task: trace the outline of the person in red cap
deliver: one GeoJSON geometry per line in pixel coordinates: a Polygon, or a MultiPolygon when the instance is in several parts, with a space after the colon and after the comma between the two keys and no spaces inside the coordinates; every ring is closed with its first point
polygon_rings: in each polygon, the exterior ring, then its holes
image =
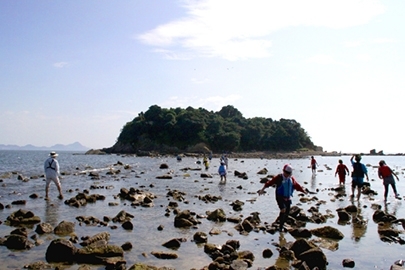
{"type": "Polygon", "coordinates": [[[289,213],[292,201],[291,200],[294,190],[296,190],[307,194],[308,190],[303,188],[295,179],[292,175],[293,168],[289,164],[285,164],[283,168],[283,172],[275,176],[270,180],[265,183],[262,189],[258,191],[259,196],[260,195],[264,194],[266,188],[272,186],[276,187],[275,191],[277,204],[278,204],[280,211],[278,219],[280,224],[279,231],[283,231],[285,221],[287,220],[289,213]]]}

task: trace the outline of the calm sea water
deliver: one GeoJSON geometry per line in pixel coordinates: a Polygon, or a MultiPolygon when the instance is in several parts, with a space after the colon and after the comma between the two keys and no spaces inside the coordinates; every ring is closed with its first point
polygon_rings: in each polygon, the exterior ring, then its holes
{"type": "MultiPolygon", "coordinates": [[[[220,184],[217,172],[219,160],[213,158],[210,168],[206,171],[197,162],[198,158],[184,158],[180,162],[174,157],[161,157],[157,158],[111,155],[93,156],[70,152],[60,152],[58,159],[63,173],[62,186],[66,199],[75,196],[78,192],[86,189],[93,193],[105,195],[107,199],[79,208],[69,207],[56,198],[57,194],[55,186],[51,185],[51,201],[44,201],[43,163],[49,152],[39,151],[0,151],[0,176],[2,187],[0,191],[0,203],[7,205],[16,200],[28,200],[25,206],[13,206],[0,211],[0,237],[7,236],[14,228],[3,224],[10,214],[21,208],[33,211],[44,222],[48,222],[55,226],[63,220],[76,222],[76,233],[78,237],[89,236],[105,231],[111,234],[110,244],[121,245],[129,240],[133,245],[133,249],[124,254],[128,266],[140,262],[156,266],[166,266],[178,269],[202,268],[212,261],[203,251],[203,247],[192,242],[193,235],[198,231],[208,232],[214,228],[222,229],[222,234],[209,236],[208,242],[221,245],[230,239],[240,240],[242,250],[250,250],[256,255],[252,269],[263,269],[276,263],[282,266],[288,266],[288,262],[278,258],[278,252],[273,244],[282,241],[294,241],[293,237],[287,233],[283,235],[251,232],[248,236],[242,236],[234,228],[235,224],[227,222],[217,223],[202,219],[197,229],[180,229],[174,227],[174,215],[165,216],[167,204],[174,199],[166,197],[168,190],[178,190],[186,193],[184,202],[179,202],[179,209],[193,211],[200,214],[220,208],[224,209],[228,216],[237,215],[247,217],[253,212],[259,212],[262,222],[273,222],[279,213],[274,198],[274,191],[270,188],[265,196],[258,197],[255,192],[261,188],[259,170],[267,168],[270,174],[278,174],[285,163],[291,163],[294,168],[294,175],[301,184],[311,190],[319,190],[315,197],[327,203],[319,205],[319,211],[325,215],[329,210],[335,217],[329,218],[325,224],[307,224],[308,229],[329,225],[337,228],[344,233],[345,238],[339,242],[338,249],[334,251],[323,249],[329,262],[328,269],[342,269],[342,259],[353,258],[357,269],[388,269],[397,259],[405,259],[403,245],[381,242],[377,230],[377,225],[372,219],[372,204],[380,204],[384,210],[401,218],[405,218],[405,213],[402,200],[395,200],[391,189],[388,205],[382,202],[383,186],[377,175],[377,165],[381,157],[365,156],[362,161],[368,165],[371,187],[380,194],[374,197],[362,197],[359,202],[353,203],[361,209],[361,214],[368,222],[367,228],[360,230],[350,225],[338,225],[336,209],[350,205],[348,197],[342,200],[331,201],[335,193],[329,189],[338,186],[338,179],[333,176],[339,158],[350,168],[350,157],[315,157],[320,165],[318,172],[314,176],[308,167],[310,158],[289,160],[273,159],[230,159],[228,181],[224,184],[220,184]],[[91,216],[101,219],[105,216],[114,217],[122,209],[136,216],[133,221],[135,229],[131,231],[126,231],[120,227],[115,230],[105,227],[79,225],[75,218],[80,215],[91,216]],[[153,208],[132,207],[130,203],[115,198],[121,187],[142,189],[156,194],[153,208]],[[183,238],[187,239],[177,251],[168,250],[161,245],[172,238],[183,238]],[[179,258],[174,260],[160,260],[151,255],[151,251],[165,251],[178,253],[179,258]],[[207,194],[221,196],[222,200],[215,203],[205,203],[197,198],[207,194]],[[229,204],[237,199],[245,203],[241,212],[235,212],[229,204]],[[262,250],[269,248],[275,253],[270,259],[262,259],[262,250]],[[102,179],[95,181],[90,179],[88,172],[98,170],[102,179]],[[245,180],[232,176],[235,170],[247,173],[249,178],[245,180]],[[109,168],[120,169],[121,173],[115,176],[106,175],[109,168]],[[155,177],[171,172],[173,179],[163,180],[155,177]],[[27,183],[16,179],[18,174],[31,178],[27,183]],[[126,170],[121,166],[115,165],[118,161],[130,165],[131,169],[126,170]],[[209,172],[214,178],[201,178],[200,172],[209,172]],[[41,195],[40,199],[30,199],[29,195],[35,193],[41,195]],[[158,169],[161,163],[169,164],[169,169],[158,169]],[[201,171],[191,170],[183,172],[183,168],[201,168],[201,171]],[[101,189],[90,189],[90,185],[98,185],[101,189]],[[108,206],[109,202],[117,202],[119,206],[108,206]],[[165,226],[163,231],[156,230],[159,225],[165,226]]],[[[38,236],[44,243],[27,251],[14,251],[0,245],[1,269],[22,269],[24,265],[36,261],[45,261],[45,252],[54,235],[38,236]]],[[[386,163],[399,174],[400,180],[397,184],[398,191],[405,196],[405,185],[404,170],[405,158],[401,156],[385,156],[386,163]]],[[[316,205],[316,201],[299,205],[305,210],[316,205]]],[[[350,180],[346,181],[346,192],[350,195],[350,180]]],[[[293,199],[294,204],[299,203],[297,194],[293,199]]],[[[94,269],[104,269],[104,266],[93,266],[94,269]]],[[[76,264],[66,269],[78,269],[76,264]]],[[[29,235],[36,234],[33,227],[29,235]]]]}

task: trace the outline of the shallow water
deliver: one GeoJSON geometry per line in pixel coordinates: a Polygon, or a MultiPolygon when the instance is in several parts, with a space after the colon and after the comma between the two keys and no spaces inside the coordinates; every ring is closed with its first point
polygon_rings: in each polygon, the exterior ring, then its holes
{"type": "MultiPolygon", "coordinates": [[[[336,209],[352,204],[347,196],[342,200],[331,201],[335,192],[328,189],[338,186],[338,179],[333,176],[339,158],[350,168],[350,157],[315,157],[320,165],[315,176],[308,167],[309,159],[278,160],[256,159],[230,159],[228,179],[225,184],[220,184],[217,172],[219,160],[213,159],[208,170],[183,172],[182,168],[202,168],[202,165],[196,164],[197,158],[184,158],[179,162],[173,157],[154,158],[110,155],[102,156],[93,156],[79,155],[68,152],[61,152],[58,159],[64,175],[62,181],[65,198],[69,198],[86,189],[93,193],[105,195],[107,199],[79,208],[69,207],[56,198],[57,194],[55,186],[51,185],[51,200],[32,199],[28,196],[34,193],[44,196],[44,182],[42,177],[24,182],[17,180],[17,174],[11,174],[7,172],[16,171],[27,177],[43,174],[43,163],[47,156],[47,152],[33,151],[0,151],[1,166],[0,171],[3,186],[0,190],[0,201],[4,206],[16,200],[28,200],[25,206],[13,206],[0,211],[0,219],[3,223],[9,215],[21,208],[33,211],[44,222],[48,222],[55,226],[63,220],[76,222],[75,230],[78,237],[91,236],[99,232],[108,231],[111,235],[110,244],[121,245],[129,240],[133,245],[133,249],[124,253],[128,267],[137,262],[141,262],[156,266],[165,266],[180,269],[202,268],[210,263],[211,259],[204,253],[202,245],[196,245],[192,240],[194,233],[198,231],[208,232],[213,228],[220,228],[222,234],[209,236],[208,242],[221,245],[230,239],[240,240],[240,250],[250,250],[256,255],[252,269],[263,269],[276,263],[288,265],[288,262],[279,259],[277,249],[272,243],[296,240],[289,234],[272,234],[261,232],[252,232],[245,236],[239,234],[231,222],[217,223],[201,218],[197,229],[180,229],[174,227],[174,214],[165,217],[166,207],[173,199],[166,196],[168,190],[178,190],[186,193],[184,202],[178,202],[180,210],[189,210],[200,214],[220,208],[224,209],[228,216],[240,215],[244,218],[249,216],[251,212],[260,212],[261,222],[273,222],[279,213],[274,197],[274,189],[268,189],[266,195],[258,197],[255,192],[263,186],[259,182],[262,175],[256,174],[260,169],[267,168],[270,175],[279,173],[284,163],[291,163],[294,168],[294,174],[299,183],[314,191],[319,190],[315,196],[327,203],[319,205],[319,212],[325,215],[329,209],[334,216],[330,218],[323,224],[306,223],[308,229],[329,225],[337,228],[344,233],[345,239],[338,241],[338,250],[332,251],[323,248],[329,262],[328,269],[342,269],[342,261],[346,258],[354,259],[357,269],[388,269],[393,262],[405,258],[402,245],[382,242],[377,232],[377,225],[372,219],[373,210],[370,205],[377,203],[381,205],[386,211],[403,219],[405,215],[401,200],[395,200],[391,189],[389,202],[386,206],[381,202],[383,187],[375,166],[382,157],[365,156],[362,161],[368,166],[372,189],[378,191],[379,195],[370,198],[362,195],[360,201],[353,202],[361,211],[361,215],[369,221],[365,230],[359,230],[350,225],[338,225],[336,209]],[[131,231],[124,230],[117,224],[119,229],[113,230],[108,227],[80,226],[75,219],[76,216],[93,216],[101,220],[104,216],[114,217],[122,209],[136,216],[132,221],[135,229],[131,231]],[[154,208],[132,207],[129,202],[114,198],[122,187],[143,189],[155,194],[154,208]],[[160,260],[151,255],[152,250],[178,253],[179,258],[174,260],[160,260]],[[172,238],[186,238],[177,252],[167,249],[161,245],[172,238]],[[197,198],[207,194],[221,196],[222,200],[215,203],[205,203],[197,198]],[[92,181],[87,173],[81,174],[84,170],[99,170],[102,177],[99,181],[92,181]],[[241,212],[235,212],[229,204],[237,199],[245,203],[241,212]],[[105,174],[110,166],[121,170],[120,174],[114,177],[105,174]],[[248,173],[248,180],[236,178],[233,174],[235,170],[248,173]],[[262,250],[269,248],[275,253],[268,259],[262,258],[262,250]],[[126,170],[121,166],[112,166],[119,161],[131,165],[132,169],[126,170]],[[172,173],[173,179],[156,179],[156,176],[172,173]],[[213,178],[200,178],[201,171],[211,173],[213,178]],[[169,169],[163,170],[158,168],[163,163],[168,163],[169,169]],[[91,185],[113,188],[90,189],[91,185]],[[108,206],[108,202],[118,202],[119,206],[108,206]],[[164,225],[163,231],[156,230],[159,225],[164,225]],[[68,193],[69,188],[74,192],[68,193]]],[[[44,243],[27,251],[14,251],[0,245],[0,260],[3,264],[1,269],[22,269],[24,265],[36,261],[45,261],[45,253],[50,241],[57,237],[52,234],[39,236],[44,243]]],[[[403,172],[404,156],[386,156],[384,158],[389,166],[400,174],[400,180],[397,184],[398,191],[405,194],[405,182],[403,172]]],[[[313,202],[300,204],[298,195],[296,192],[292,202],[306,210],[317,205],[313,202]]],[[[0,227],[0,237],[7,236],[14,228],[3,224],[0,227]]],[[[346,183],[346,192],[350,195],[350,179],[346,183]]],[[[93,266],[93,269],[104,269],[104,266],[93,266]]],[[[66,268],[77,269],[77,264],[66,268]]],[[[36,234],[32,229],[29,235],[36,234]]]]}

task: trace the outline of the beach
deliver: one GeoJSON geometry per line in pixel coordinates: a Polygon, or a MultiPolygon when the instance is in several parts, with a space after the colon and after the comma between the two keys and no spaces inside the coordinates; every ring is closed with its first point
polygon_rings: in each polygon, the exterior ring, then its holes
{"type": "MultiPolygon", "coordinates": [[[[389,269],[392,264],[404,256],[399,243],[382,241],[378,231],[378,223],[372,219],[377,208],[395,216],[399,219],[404,218],[403,201],[395,199],[391,190],[387,205],[383,201],[383,185],[377,175],[378,160],[383,159],[399,174],[400,180],[396,185],[402,195],[405,189],[403,166],[405,159],[401,156],[364,156],[363,160],[369,171],[371,187],[378,195],[363,195],[359,201],[350,201],[350,178],[347,179],[343,193],[337,196],[338,179],[333,175],[339,158],[350,168],[349,156],[315,156],[319,165],[316,174],[312,174],[309,165],[310,160],[305,156],[285,156],[277,158],[269,158],[260,155],[253,157],[229,155],[228,177],[226,183],[219,182],[218,168],[219,164],[218,156],[212,159],[209,169],[205,170],[200,162],[201,158],[184,156],[180,162],[174,156],[142,157],[119,155],[88,156],[75,153],[60,153],[59,160],[62,173],[62,188],[65,196],[64,200],[57,199],[56,187],[51,184],[50,201],[44,201],[43,162],[48,154],[44,152],[18,154],[6,151],[2,159],[8,155],[10,159],[1,170],[2,188],[0,192],[0,203],[6,207],[0,211],[0,237],[5,237],[17,227],[7,225],[5,221],[11,214],[20,209],[31,211],[43,221],[55,227],[62,221],[74,222],[74,233],[79,239],[105,232],[110,233],[109,244],[119,246],[127,242],[132,243],[132,248],[124,252],[122,260],[128,268],[137,263],[158,267],[166,267],[174,269],[202,269],[214,261],[204,250],[204,244],[194,242],[194,236],[198,231],[207,234],[207,244],[223,245],[231,239],[240,242],[239,251],[249,251],[255,256],[250,269],[265,269],[273,265],[293,269],[292,262],[279,255],[279,244],[298,240],[289,233],[271,232],[259,229],[241,234],[235,222],[207,220],[207,213],[222,209],[228,218],[237,216],[242,220],[258,212],[262,228],[274,222],[279,214],[272,187],[268,189],[266,194],[259,197],[256,192],[263,186],[262,178],[280,173],[283,165],[287,163],[291,164],[297,181],[314,193],[304,195],[294,192],[293,205],[298,206],[308,216],[313,216],[314,209],[326,219],[320,223],[306,222],[305,228],[310,230],[326,226],[334,227],[343,234],[345,238],[338,240],[312,236],[306,240],[316,242],[327,258],[327,269],[342,269],[342,260],[350,258],[355,262],[357,269],[389,269]],[[124,229],[121,223],[110,221],[91,225],[81,222],[77,217],[94,217],[102,221],[106,217],[115,217],[122,210],[132,215],[132,230],[124,229]],[[118,195],[124,187],[154,194],[152,202],[147,205],[136,205],[118,195]],[[351,222],[339,223],[337,210],[353,205],[358,209],[357,217],[364,221],[364,226],[356,226],[351,222]],[[78,207],[67,205],[66,201],[85,191],[89,194],[103,195],[104,199],[78,207]],[[186,210],[192,212],[198,223],[188,228],[174,227],[176,213],[186,210]],[[183,239],[176,250],[161,246],[171,239],[183,239]],[[177,259],[160,259],[152,254],[158,252],[177,254],[177,259]],[[244,202],[237,212],[231,205],[237,201],[244,202]],[[273,255],[268,258],[262,257],[265,249],[270,249],[273,255]],[[236,172],[246,173],[245,179],[235,176],[236,172]],[[27,203],[20,205],[11,204],[21,199],[27,203]],[[269,171],[264,176],[257,173],[265,168],[269,171]],[[173,197],[174,191],[181,192],[181,197],[173,197]],[[31,194],[37,194],[39,198],[30,198],[31,194]],[[96,171],[98,178],[90,176],[96,171]],[[166,164],[168,168],[162,168],[161,164],[166,164]],[[24,180],[17,180],[20,174],[24,180]],[[216,200],[206,200],[212,197],[216,200]]],[[[29,237],[36,235],[38,244],[27,250],[13,250],[1,245],[0,259],[8,269],[21,269],[31,263],[41,261],[47,263],[45,256],[47,249],[52,241],[62,237],[51,233],[37,235],[36,224],[27,228],[29,237]]],[[[65,265],[62,269],[77,269],[84,264],[65,265]]],[[[401,224],[392,226],[399,232],[399,237],[404,237],[401,224]]],[[[86,265],[92,269],[105,269],[105,265],[86,265]]],[[[73,244],[80,249],[80,242],[73,244]]],[[[63,236],[65,240],[73,236],[63,236]]]]}

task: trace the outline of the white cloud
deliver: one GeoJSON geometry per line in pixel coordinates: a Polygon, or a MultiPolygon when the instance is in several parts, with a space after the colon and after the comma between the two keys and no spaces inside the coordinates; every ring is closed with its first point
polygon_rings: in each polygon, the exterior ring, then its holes
{"type": "Polygon", "coordinates": [[[161,48],[166,48],[165,53],[167,57],[167,50],[172,52],[177,56],[186,52],[190,58],[190,52],[195,57],[217,57],[232,60],[251,58],[260,58],[272,56],[269,51],[271,45],[270,34],[281,29],[297,26],[326,27],[335,29],[355,26],[364,24],[385,11],[383,5],[377,1],[347,0],[336,1],[310,0],[305,1],[297,0],[272,1],[266,0],[254,0],[250,1],[238,0],[189,0],[184,2],[187,16],[157,27],[137,37],[141,41],[149,45],[161,48]]]}
{"type": "Polygon", "coordinates": [[[352,48],[361,46],[362,42],[358,40],[356,41],[348,41],[343,43],[345,47],[352,48]]]}
{"type": "Polygon", "coordinates": [[[307,59],[307,62],[312,63],[314,63],[324,65],[342,65],[343,63],[338,61],[332,56],[331,55],[319,54],[320,55],[316,55],[307,59]]]}
{"type": "Polygon", "coordinates": [[[386,38],[377,38],[379,39],[375,39],[371,42],[376,43],[394,43],[395,41],[394,39],[386,38]]]}
{"type": "Polygon", "coordinates": [[[53,66],[57,68],[63,68],[69,64],[66,62],[56,62],[58,63],[54,63],[53,66]]]}
{"type": "Polygon", "coordinates": [[[359,60],[364,61],[370,61],[372,59],[370,55],[368,54],[359,54],[357,56],[356,54],[356,58],[359,60]]]}

